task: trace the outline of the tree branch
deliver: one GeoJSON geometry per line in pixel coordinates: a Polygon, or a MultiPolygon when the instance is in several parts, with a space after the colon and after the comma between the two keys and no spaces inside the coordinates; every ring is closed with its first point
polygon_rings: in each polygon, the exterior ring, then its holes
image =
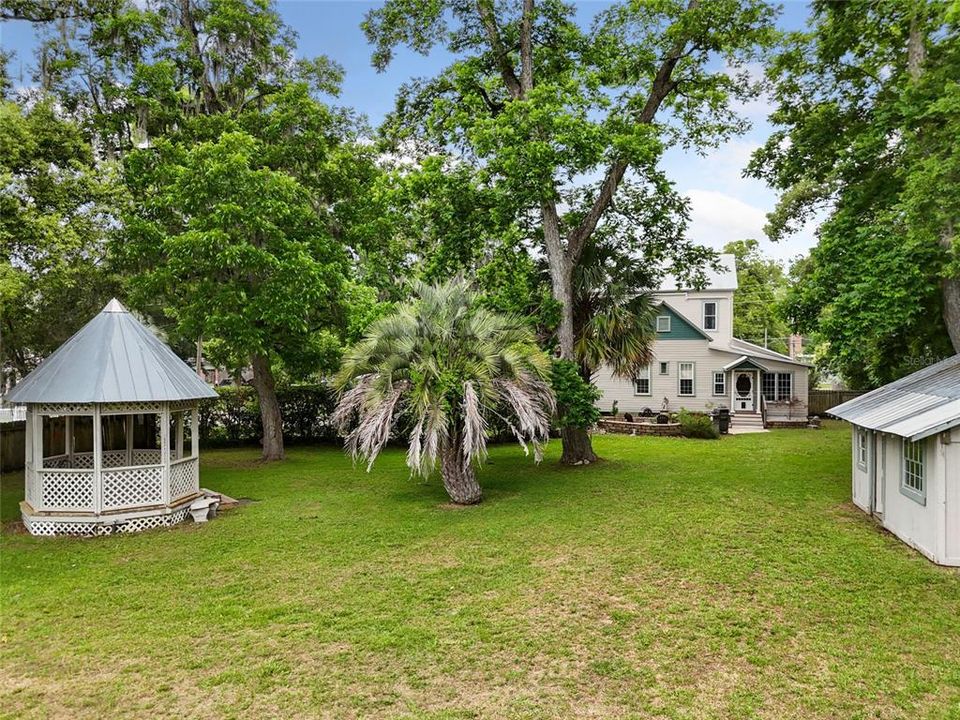
{"type": "MultiPolygon", "coordinates": [[[[584,245],[596,228],[599,221],[610,206],[617,189],[629,165],[626,160],[617,158],[612,162],[606,173],[598,194],[593,204],[581,221],[568,235],[566,252],[572,262],[576,263],[582,252],[584,245]]],[[[687,42],[684,38],[673,46],[656,73],[648,97],[636,119],[637,125],[648,125],[652,123],[662,103],[676,87],[677,83],[671,75],[683,55],[687,42]]],[[[692,10],[699,4],[698,0],[690,0],[687,10],[692,10]]]]}
{"type": "Polygon", "coordinates": [[[521,66],[520,85],[522,93],[526,95],[533,87],[533,59],[532,30],[534,18],[534,0],[523,0],[523,11],[520,28],[520,46],[521,66]]]}
{"type": "Polygon", "coordinates": [[[493,12],[493,5],[491,0],[477,0],[477,10],[485,30],[501,76],[510,94],[515,99],[522,98],[522,89],[509,58],[507,51],[503,45],[493,12]]]}

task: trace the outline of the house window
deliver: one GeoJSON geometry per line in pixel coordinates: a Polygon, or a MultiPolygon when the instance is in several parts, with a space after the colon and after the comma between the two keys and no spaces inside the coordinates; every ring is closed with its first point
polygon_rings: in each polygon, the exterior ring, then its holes
{"type": "Polygon", "coordinates": [[[792,373],[763,373],[761,380],[761,389],[764,399],[768,401],[787,401],[791,399],[792,395],[792,373]]]}
{"type": "Polygon", "coordinates": [[[726,394],[725,381],[725,372],[721,371],[716,371],[713,375],[713,395],[718,396],[723,396],[726,394]]]}
{"type": "Polygon", "coordinates": [[[694,363],[690,362],[679,362],[679,382],[678,395],[683,396],[695,396],[694,363]]]}
{"type": "Polygon", "coordinates": [[[648,366],[641,370],[639,375],[634,378],[635,394],[638,395],[651,395],[650,367],[648,366]]]}
{"type": "Polygon", "coordinates": [[[716,330],[718,322],[717,315],[717,303],[714,301],[703,302],[703,326],[705,330],[716,330]]]}
{"type": "Polygon", "coordinates": [[[671,320],[670,316],[665,315],[657,316],[656,322],[656,326],[657,332],[667,333],[671,331],[671,320]]]}
{"type": "Polygon", "coordinates": [[[858,429],[856,433],[856,451],[857,463],[860,468],[866,471],[867,461],[867,435],[865,430],[858,429]]]}
{"type": "Polygon", "coordinates": [[[901,492],[925,505],[925,470],[924,441],[912,442],[904,438],[903,443],[903,467],[901,483],[901,492]]]}
{"type": "Polygon", "coordinates": [[[659,375],[669,375],[669,362],[665,361],[661,361],[659,364],[659,375]]]}

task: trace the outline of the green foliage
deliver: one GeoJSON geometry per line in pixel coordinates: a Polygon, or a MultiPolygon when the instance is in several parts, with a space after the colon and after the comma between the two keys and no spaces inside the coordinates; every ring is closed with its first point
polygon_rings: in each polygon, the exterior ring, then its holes
{"type": "Polygon", "coordinates": [[[75,123],[61,116],[52,101],[41,101],[26,109],[9,102],[0,102],[0,316],[2,324],[2,371],[22,377],[102,308],[118,290],[118,280],[112,269],[107,240],[115,233],[116,209],[122,198],[113,166],[96,164],[87,138],[75,123]]]}
{"type": "Polygon", "coordinates": [[[624,249],[622,239],[604,233],[586,247],[582,258],[574,272],[574,349],[581,376],[588,382],[598,368],[606,363],[618,377],[631,378],[651,362],[653,345],[656,339],[654,324],[656,306],[647,290],[651,284],[650,267],[624,249]]]}
{"type": "Polygon", "coordinates": [[[960,317],[948,318],[944,294],[949,283],[960,293],[959,252],[955,232],[957,205],[951,199],[960,195],[956,69],[960,63],[959,22],[949,3],[927,2],[814,2],[810,32],[794,33],[770,69],[778,107],[771,119],[780,127],[753,159],[749,171],[780,189],[783,196],[767,230],[773,239],[785,235],[820,211],[828,214],[809,260],[796,268],[785,311],[802,332],[819,332],[826,366],[840,373],[854,388],[869,388],[892,380],[954,351],[947,330],[960,327],[960,317]]]}
{"type": "Polygon", "coordinates": [[[186,148],[161,138],[149,152],[135,151],[127,160],[127,181],[141,201],[135,213],[127,218],[128,242],[122,247],[129,265],[142,264],[135,288],[143,304],[155,297],[163,298],[165,312],[176,320],[178,329],[188,337],[218,337],[231,353],[276,355],[289,367],[305,372],[315,371],[324,355],[323,329],[330,327],[340,308],[338,298],[347,266],[344,250],[317,215],[308,190],[290,174],[263,166],[266,146],[248,134],[239,131],[224,133],[215,141],[192,144],[186,148]]]}
{"type": "MultiPolygon", "coordinates": [[[[219,398],[202,402],[200,412],[200,437],[204,446],[256,444],[263,434],[260,410],[256,393],[249,387],[231,387],[216,388],[219,398]]],[[[335,402],[335,394],[326,384],[282,386],[277,389],[277,399],[283,420],[283,433],[285,440],[296,443],[320,442],[332,442],[336,440],[336,433],[331,423],[331,416],[335,402]]]]}
{"type": "Polygon", "coordinates": [[[681,426],[682,435],[689,438],[710,439],[718,439],[720,435],[719,431],[716,429],[710,416],[702,413],[691,412],[681,408],[678,414],[678,420],[681,426]]]}
{"type": "Polygon", "coordinates": [[[779,263],[762,255],[755,239],[730,242],[724,248],[724,253],[731,253],[736,256],[738,285],[734,305],[733,331],[735,337],[763,346],[765,342],[767,347],[781,353],[788,353],[788,337],[792,329],[783,316],[785,299],[788,287],[787,276],[779,263]]]}
{"type": "Polygon", "coordinates": [[[587,429],[595,425],[601,414],[595,405],[602,393],[593,385],[582,378],[578,365],[570,360],[554,359],[551,371],[551,383],[557,404],[557,420],[560,427],[574,427],[587,429]]]}

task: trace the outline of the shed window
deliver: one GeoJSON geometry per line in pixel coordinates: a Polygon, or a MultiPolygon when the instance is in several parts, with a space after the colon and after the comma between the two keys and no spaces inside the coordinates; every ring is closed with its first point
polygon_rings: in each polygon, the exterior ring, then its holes
{"type": "Polygon", "coordinates": [[[665,361],[661,361],[659,364],[659,375],[669,375],[669,362],[665,361]]]}
{"type": "Polygon", "coordinates": [[[666,315],[662,315],[657,317],[656,322],[656,326],[657,332],[667,333],[671,331],[671,320],[670,316],[666,315]]]}
{"type": "Polygon", "coordinates": [[[637,395],[651,395],[650,367],[648,366],[641,370],[639,375],[634,379],[635,393],[637,395]]]}
{"type": "Polygon", "coordinates": [[[861,469],[866,470],[867,464],[867,435],[866,430],[858,429],[856,433],[856,452],[857,462],[861,469]]]}
{"type": "Polygon", "coordinates": [[[901,484],[901,490],[905,495],[925,504],[925,464],[924,441],[912,442],[904,438],[903,443],[903,464],[901,484]]]}
{"type": "Polygon", "coordinates": [[[761,389],[765,400],[770,401],[787,401],[791,399],[792,395],[792,373],[763,373],[761,380],[761,389]]]}
{"type": "Polygon", "coordinates": [[[713,377],[713,395],[718,396],[723,396],[726,394],[725,381],[725,372],[721,371],[715,371],[713,377]]]}
{"type": "Polygon", "coordinates": [[[707,330],[716,330],[718,322],[717,319],[717,303],[714,301],[709,301],[703,303],[703,327],[707,330]]]}
{"type": "Polygon", "coordinates": [[[678,395],[683,396],[694,396],[695,392],[694,363],[690,362],[679,362],[679,382],[678,395]]]}

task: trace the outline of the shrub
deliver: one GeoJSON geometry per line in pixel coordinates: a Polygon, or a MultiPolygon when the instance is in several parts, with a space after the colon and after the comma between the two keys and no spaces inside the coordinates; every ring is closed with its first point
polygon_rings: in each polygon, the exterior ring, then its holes
{"type": "Polygon", "coordinates": [[[681,409],[679,413],[679,419],[682,433],[685,437],[707,439],[719,439],[719,433],[714,426],[711,416],[701,413],[694,413],[681,409]]]}
{"type": "Polygon", "coordinates": [[[553,360],[551,379],[552,388],[556,396],[558,421],[560,427],[577,427],[586,429],[595,425],[601,415],[595,404],[602,394],[597,387],[583,380],[576,364],[568,360],[553,360]]]}
{"type": "MultiPolygon", "coordinates": [[[[262,435],[261,417],[256,393],[249,387],[217,387],[218,398],[200,403],[200,441],[206,446],[255,444],[259,442],[262,435]]],[[[309,443],[323,441],[336,441],[337,437],[329,421],[335,400],[333,391],[324,384],[290,386],[277,389],[277,397],[283,421],[283,433],[286,443],[309,443]]]]}

